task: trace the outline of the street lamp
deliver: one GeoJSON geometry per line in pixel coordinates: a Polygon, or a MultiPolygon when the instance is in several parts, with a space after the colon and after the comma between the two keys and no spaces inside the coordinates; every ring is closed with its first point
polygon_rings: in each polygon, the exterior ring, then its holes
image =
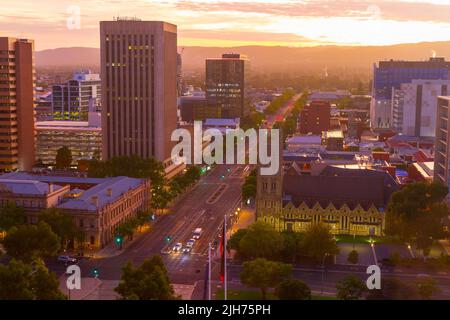
{"type": "Polygon", "coordinates": [[[325,263],[325,261],[326,257],[330,254],[326,253],[325,253],[322,260],[322,277],[321,294],[323,295],[324,279],[325,263]]]}

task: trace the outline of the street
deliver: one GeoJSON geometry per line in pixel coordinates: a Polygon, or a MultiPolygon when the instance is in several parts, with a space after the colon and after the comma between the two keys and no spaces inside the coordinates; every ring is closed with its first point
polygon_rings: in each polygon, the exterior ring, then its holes
{"type": "MultiPolygon", "coordinates": [[[[161,254],[165,263],[172,283],[193,285],[199,280],[203,280],[205,275],[205,268],[207,257],[208,244],[218,238],[223,224],[225,214],[233,212],[240,206],[242,177],[249,170],[244,170],[245,166],[231,166],[221,165],[215,167],[205,176],[201,179],[196,187],[180,199],[171,209],[171,213],[158,217],[154,223],[151,231],[138,238],[124,249],[122,253],[116,256],[99,259],[90,259],[80,262],[83,277],[92,277],[93,268],[99,269],[99,280],[119,280],[121,276],[121,269],[129,260],[135,265],[141,264],[145,259],[157,254],[161,254]],[[203,228],[202,236],[196,242],[190,254],[176,253],[171,253],[171,248],[177,243],[185,244],[192,237],[192,233],[197,228],[203,228]],[[212,195],[216,193],[223,184],[227,186],[217,194],[214,201],[210,201],[212,195]]],[[[64,271],[64,266],[50,262],[48,267],[60,276],[64,271]]]]}

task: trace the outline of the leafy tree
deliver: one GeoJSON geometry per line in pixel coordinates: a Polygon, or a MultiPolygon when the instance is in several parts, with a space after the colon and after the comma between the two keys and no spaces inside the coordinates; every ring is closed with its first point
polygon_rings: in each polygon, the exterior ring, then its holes
{"type": "Polygon", "coordinates": [[[288,279],[290,280],[285,280],[280,283],[276,288],[275,293],[280,300],[311,300],[311,291],[307,284],[300,280],[288,279]]]}
{"type": "Polygon", "coordinates": [[[245,178],[245,181],[242,187],[242,198],[246,200],[247,199],[253,199],[256,197],[257,187],[257,169],[253,169],[250,175],[245,178]]]}
{"type": "Polygon", "coordinates": [[[6,231],[13,227],[16,227],[25,224],[26,220],[26,216],[23,207],[17,207],[14,203],[10,202],[5,206],[0,209],[0,231],[6,231]]]}
{"type": "Polygon", "coordinates": [[[267,115],[272,115],[274,114],[287,103],[288,103],[291,98],[295,95],[295,92],[291,90],[286,90],[282,95],[274,99],[269,106],[265,109],[264,113],[267,115]]]}
{"type": "Polygon", "coordinates": [[[355,276],[351,275],[345,278],[337,283],[337,298],[341,300],[356,300],[360,299],[363,295],[367,288],[364,282],[359,278],[355,276]]]}
{"type": "Polygon", "coordinates": [[[357,251],[356,250],[352,250],[349,254],[347,260],[349,263],[353,264],[357,264],[359,260],[359,255],[357,251]]]}
{"type": "Polygon", "coordinates": [[[415,300],[419,298],[417,288],[409,283],[396,279],[383,279],[381,289],[377,290],[370,290],[366,298],[369,300],[415,300]]]}
{"type": "Polygon", "coordinates": [[[418,294],[422,300],[430,300],[433,296],[435,294],[439,292],[441,290],[437,287],[437,283],[436,280],[431,277],[423,277],[416,280],[416,282],[417,290],[418,294]]]}
{"type": "Polygon", "coordinates": [[[239,248],[241,240],[244,238],[248,231],[247,229],[240,229],[233,233],[230,238],[227,242],[227,249],[230,250],[234,250],[238,251],[240,247],[239,248]]]}
{"type": "Polygon", "coordinates": [[[65,170],[69,169],[72,162],[72,155],[71,151],[68,147],[64,146],[57,150],[57,154],[55,160],[55,164],[56,168],[65,170]]]}
{"type": "Polygon", "coordinates": [[[6,265],[0,264],[0,300],[59,300],[66,299],[65,295],[59,290],[59,282],[55,273],[50,273],[43,263],[41,262],[33,266],[33,267],[22,262],[13,259],[6,265]]]}
{"type": "Polygon", "coordinates": [[[60,291],[59,287],[60,283],[55,273],[51,272],[47,269],[43,263],[39,263],[34,269],[35,269],[30,281],[30,285],[34,293],[36,300],[65,300],[66,296],[60,291]]]}
{"type": "Polygon", "coordinates": [[[140,223],[138,218],[137,217],[135,218],[131,218],[126,221],[117,227],[116,232],[116,236],[127,237],[131,241],[133,237],[136,230],[139,226],[140,223]]]}
{"type": "Polygon", "coordinates": [[[258,258],[275,259],[279,256],[283,246],[283,240],[279,232],[276,231],[273,227],[266,223],[258,221],[248,228],[247,232],[240,241],[238,252],[241,257],[248,258],[258,258]]]}
{"type": "Polygon", "coordinates": [[[42,258],[48,256],[55,256],[60,248],[60,239],[52,230],[50,226],[46,223],[41,221],[36,225],[24,225],[11,228],[5,237],[2,242],[8,254],[13,257],[28,262],[38,258],[42,258]]]}
{"type": "Polygon", "coordinates": [[[82,238],[82,232],[76,225],[74,220],[72,216],[64,212],[57,208],[49,208],[40,212],[39,217],[39,221],[43,221],[49,225],[54,233],[60,238],[61,242],[61,247],[67,247],[68,241],[79,240],[82,238]]]}
{"type": "Polygon", "coordinates": [[[124,266],[120,282],[115,291],[121,295],[123,299],[128,300],[171,300],[176,298],[168,276],[167,271],[160,256],[154,256],[151,258],[145,260],[141,266],[135,268],[130,261],[125,267],[124,266]]]}
{"type": "Polygon", "coordinates": [[[335,240],[328,227],[320,222],[316,224],[312,224],[306,231],[303,238],[303,245],[305,252],[308,256],[313,258],[317,261],[321,261],[325,255],[333,255],[338,253],[338,248],[335,240]]]}
{"type": "Polygon", "coordinates": [[[30,300],[34,298],[33,292],[29,285],[29,278],[32,271],[31,267],[23,263],[23,262],[12,259],[7,266],[0,263],[0,300],[30,300]]]}
{"type": "Polygon", "coordinates": [[[292,271],[292,265],[275,262],[260,258],[252,261],[248,261],[243,264],[243,270],[240,275],[241,282],[248,287],[258,288],[261,290],[262,298],[264,301],[267,296],[267,290],[270,288],[275,287],[284,280],[290,278],[292,271]]]}
{"type": "Polygon", "coordinates": [[[192,166],[190,167],[189,167],[184,175],[186,178],[189,185],[194,183],[200,179],[201,175],[201,171],[199,167],[197,166],[192,166]]]}
{"type": "Polygon", "coordinates": [[[256,186],[257,185],[249,184],[244,184],[242,187],[242,198],[245,199],[254,199],[256,196],[257,191],[256,186]]]}
{"type": "Polygon", "coordinates": [[[398,237],[404,241],[415,243],[418,249],[421,249],[426,256],[433,242],[433,240],[443,235],[442,219],[449,214],[447,206],[443,201],[448,193],[448,187],[435,182],[431,184],[421,182],[408,185],[393,194],[387,207],[386,222],[386,234],[398,237]]]}
{"type": "Polygon", "coordinates": [[[297,257],[301,255],[303,251],[303,234],[301,233],[289,231],[282,231],[281,235],[283,239],[283,248],[281,252],[281,256],[284,261],[296,262],[297,257]]]}

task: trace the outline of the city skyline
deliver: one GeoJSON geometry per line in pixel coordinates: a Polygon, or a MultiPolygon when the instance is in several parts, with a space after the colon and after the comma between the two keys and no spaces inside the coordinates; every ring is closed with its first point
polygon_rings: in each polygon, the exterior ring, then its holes
{"type": "Polygon", "coordinates": [[[75,46],[99,47],[99,20],[110,20],[115,16],[136,16],[144,20],[163,20],[179,26],[180,46],[220,46],[224,47],[248,45],[290,46],[294,47],[324,45],[387,45],[428,41],[449,41],[450,23],[447,18],[450,13],[450,4],[443,0],[355,1],[341,0],[337,1],[311,0],[301,2],[290,0],[236,0],[231,3],[220,0],[197,0],[193,1],[173,0],[150,0],[116,1],[100,0],[95,2],[82,0],[57,2],[50,0],[35,2],[26,0],[2,9],[0,16],[2,35],[12,34],[21,38],[33,38],[36,42],[36,50],[75,46]],[[67,19],[79,13],[80,21],[79,28],[67,29],[67,19]],[[45,7],[45,15],[41,12],[45,7]]]}

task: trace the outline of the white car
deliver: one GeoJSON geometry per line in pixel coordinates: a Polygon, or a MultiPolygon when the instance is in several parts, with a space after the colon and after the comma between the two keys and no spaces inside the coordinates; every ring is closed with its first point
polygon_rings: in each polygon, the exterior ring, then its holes
{"type": "Polygon", "coordinates": [[[173,248],[173,252],[179,252],[182,248],[182,243],[176,243],[174,247],[173,248]]]}
{"type": "Polygon", "coordinates": [[[57,261],[62,262],[66,264],[75,264],[77,261],[77,259],[66,255],[60,255],[62,256],[58,256],[57,261]]]}
{"type": "Polygon", "coordinates": [[[182,251],[184,254],[189,254],[191,252],[192,248],[190,247],[184,247],[182,251]]]}
{"type": "Polygon", "coordinates": [[[195,239],[190,239],[188,242],[187,240],[186,247],[192,248],[193,247],[195,243],[195,239]]]}

